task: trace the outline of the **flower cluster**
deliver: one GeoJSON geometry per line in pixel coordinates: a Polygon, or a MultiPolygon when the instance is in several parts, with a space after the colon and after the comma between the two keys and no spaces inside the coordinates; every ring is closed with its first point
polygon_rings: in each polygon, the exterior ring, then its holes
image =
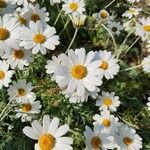
{"type": "MultiPolygon", "coordinates": [[[[107,84],[117,77],[118,73],[134,69],[141,68],[146,74],[150,73],[150,17],[149,13],[145,13],[146,8],[150,9],[150,1],[134,0],[127,0],[128,5],[128,9],[120,15],[124,21],[117,20],[118,15],[107,11],[107,7],[113,4],[115,1],[110,2],[107,6],[96,13],[92,12],[88,13],[88,8],[86,8],[86,1],[82,0],[59,0],[41,1],[41,6],[36,0],[0,0],[0,88],[3,99],[8,98],[8,104],[0,113],[0,123],[6,117],[5,110],[11,105],[15,118],[21,120],[21,122],[31,122],[31,127],[26,125],[23,129],[23,133],[30,138],[38,141],[33,148],[36,150],[73,150],[73,136],[66,134],[70,130],[71,124],[69,118],[63,121],[56,117],[49,116],[46,110],[45,113],[43,102],[40,98],[36,91],[36,83],[26,78],[19,73],[26,74],[27,70],[30,79],[30,70],[32,70],[32,63],[36,63],[37,55],[40,62],[44,56],[45,76],[59,87],[59,91],[64,97],[68,106],[77,105],[81,106],[88,105],[89,99],[96,99],[95,107],[99,108],[100,113],[93,116],[93,129],[85,124],[85,129],[84,133],[86,150],[105,150],[109,149],[128,150],[138,150],[142,148],[142,138],[136,132],[134,128],[129,126],[126,121],[122,121],[117,114],[117,109],[122,102],[114,92],[109,93],[105,86],[107,84]],[[120,56],[127,54],[140,39],[142,44],[141,53],[144,53],[136,66],[124,69],[124,63],[120,56]],[[81,41],[81,45],[75,44],[76,47],[72,48],[78,32],[86,23],[86,19],[88,20],[87,27],[92,34],[88,33],[88,38],[94,46],[85,45],[81,41]],[[68,35],[67,26],[71,20],[72,24],[71,28],[75,29],[74,34],[69,46],[64,45],[62,33],[66,30],[68,35]],[[52,7],[58,6],[59,13],[54,23],[49,10],[42,3],[48,4],[52,7]],[[56,28],[60,17],[64,25],[64,27],[61,32],[56,28]],[[54,53],[59,46],[64,46],[65,53],[54,53]],[[131,35],[137,38],[128,46],[127,41],[131,35]],[[120,37],[121,32],[128,34],[123,41],[120,37]],[[61,126],[58,125],[64,122],[68,122],[61,126]],[[94,33],[94,38],[91,40],[90,38],[94,33]],[[116,43],[116,38],[121,41],[116,43]],[[101,92],[102,88],[106,90],[101,92]],[[52,56],[50,59],[48,56],[52,56]]],[[[150,110],[150,102],[147,102],[148,110],[150,110]]],[[[147,100],[150,101],[150,96],[147,100]]]]}

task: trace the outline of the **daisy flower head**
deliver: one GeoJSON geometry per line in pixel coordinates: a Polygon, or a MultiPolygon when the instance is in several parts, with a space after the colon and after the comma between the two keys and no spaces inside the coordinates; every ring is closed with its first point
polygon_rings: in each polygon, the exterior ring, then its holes
{"type": "Polygon", "coordinates": [[[130,20],[123,23],[123,28],[124,26],[125,31],[131,32],[135,32],[136,31],[135,26],[136,28],[136,20],[137,19],[134,18],[130,19],[130,20]]]}
{"type": "Polygon", "coordinates": [[[18,49],[19,49],[19,45],[20,41],[18,35],[18,31],[20,28],[19,29],[19,24],[17,23],[16,22],[12,16],[8,14],[4,15],[3,18],[1,15],[0,17],[0,46],[1,52],[0,50],[0,55],[3,55],[4,50],[6,52],[11,50],[11,48],[18,49]]]}
{"type": "Polygon", "coordinates": [[[119,131],[117,136],[116,137],[117,144],[118,144],[121,150],[134,150],[134,149],[138,150],[142,148],[142,139],[137,133],[136,135],[136,131],[132,128],[130,128],[127,126],[122,124],[119,128],[119,131]]]}
{"type": "Polygon", "coordinates": [[[29,28],[25,27],[22,28],[20,32],[21,32],[20,38],[22,39],[22,43],[21,41],[20,46],[22,46],[26,49],[32,49],[32,53],[35,54],[36,54],[40,51],[42,54],[46,54],[47,52],[47,50],[54,50],[59,43],[59,36],[54,34],[57,32],[55,28],[48,25],[42,24],[42,22],[38,21],[36,23],[32,21],[29,24],[29,28]]]}
{"type": "Polygon", "coordinates": [[[0,60],[0,88],[1,90],[3,86],[6,87],[8,87],[10,82],[11,82],[11,78],[14,72],[15,71],[9,70],[9,65],[5,60],[1,61],[3,60],[0,60]]]}
{"type": "Polygon", "coordinates": [[[50,4],[53,6],[54,4],[58,4],[61,3],[62,0],[50,0],[50,4]]]}
{"type": "Polygon", "coordinates": [[[82,14],[74,14],[76,15],[73,14],[71,15],[70,16],[73,26],[76,28],[79,28],[84,25],[86,19],[86,15],[82,14]]]}
{"type": "Polygon", "coordinates": [[[144,72],[149,73],[150,73],[150,54],[149,56],[145,57],[143,61],[142,60],[142,65],[144,72]]]}
{"type": "Polygon", "coordinates": [[[70,50],[68,52],[68,56],[64,55],[63,54],[63,59],[62,63],[56,70],[56,75],[57,75],[63,78],[58,83],[58,85],[61,87],[66,87],[66,92],[68,93],[72,93],[77,92],[78,96],[82,96],[86,93],[84,92],[87,91],[94,92],[98,86],[99,86],[102,84],[102,80],[99,78],[100,74],[102,78],[101,72],[99,68],[99,61],[93,61],[95,54],[93,51],[91,51],[86,55],[84,47],[79,49],[74,50],[76,51],[70,50]]]}
{"type": "Polygon", "coordinates": [[[32,22],[42,21],[40,22],[45,23],[49,21],[49,14],[50,13],[46,12],[46,8],[44,7],[40,8],[39,4],[34,5],[30,4],[29,6],[28,17],[28,21],[34,21],[32,22]]]}
{"type": "Polygon", "coordinates": [[[109,11],[104,10],[100,10],[100,12],[98,14],[98,20],[103,22],[107,22],[109,20],[109,16],[110,16],[108,12],[109,11]]]}
{"type": "Polygon", "coordinates": [[[69,137],[65,136],[64,136],[69,130],[69,126],[66,124],[59,127],[59,118],[54,117],[56,118],[50,119],[51,118],[47,115],[44,115],[43,119],[43,123],[39,122],[38,120],[34,120],[31,124],[32,127],[27,126],[23,128],[23,133],[30,138],[34,140],[38,140],[38,143],[36,143],[34,149],[37,150],[71,150],[73,149],[71,145],[73,143],[73,139],[69,137]]]}
{"type": "Polygon", "coordinates": [[[107,133],[112,135],[116,134],[117,130],[118,132],[119,121],[118,123],[118,118],[113,116],[113,114],[112,116],[108,110],[103,110],[99,116],[99,114],[95,114],[93,118],[95,121],[93,124],[95,125],[97,124],[103,127],[101,128],[103,129],[102,132],[107,133]]]}
{"type": "Polygon", "coordinates": [[[96,106],[100,106],[99,107],[100,112],[102,110],[106,110],[107,109],[113,112],[113,111],[117,111],[117,106],[118,108],[121,102],[119,101],[119,97],[114,95],[116,94],[113,92],[109,93],[109,92],[102,91],[102,95],[98,98],[100,99],[96,101],[96,106]]]}
{"type": "Polygon", "coordinates": [[[29,99],[34,100],[36,99],[35,93],[32,92],[33,87],[30,82],[28,83],[27,84],[26,80],[21,80],[21,79],[16,82],[14,81],[13,80],[12,85],[10,85],[7,91],[9,96],[9,100],[15,100],[19,103],[21,103],[29,99]]]}
{"type": "Polygon", "coordinates": [[[140,8],[141,9],[135,8],[128,8],[130,9],[126,11],[122,16],[128,17],[130,19],[135,16],[137,16],[142,9],[140,8]]]}
{"type": "Polygon", "coordinates": [[[0,15],[11,14],[13,13],[16,7],[16,6],[13,1],[14,0],[0,0],[0,15]]]}
{"type": "Polygon", "coordinates": [[[29,63],[33,60],[31,54],[32,56],[32,52],[28,50],[26,50],[22,48],[18,49],[13,49],[10,51],[5,53],[2,57],[2,58],[7,60],[7,62],[11,65],[9,66],[13,69],[17,68],[21,70],[25,69],[24,68],[24,66],[29,66],[29,63]]]}
{"type": "Polygon", "coordinates": [[[150,17],[145,18],[143,17],[138,20],[140,21],[136,23],[136,33],[135,34],[141,37],[143,41],[150,40],[150,17]]]}
{"type": "Polygon", "coordinates": [[[85,12],[85,5],[84,0],[65,0],[65,2],[62,6],[62,8],[65,12],[65,14],[83,14],[81,13],[85,12]]]}
{"type": "Polygon", "coordinates": [[[41,113],[40,112],[41,106],[40,101],[35,101],[32,99],[26,99],[24,102],[19,104],[20,106],[21,107],[17,110],[15,111],[17,112],[16,116],[17,118],[21,118],[22,123],[23,122],[27,121],[31,121],[33,117],[33,115],[41,113]]]}
{"type": "Polygon", "coordinates": [[[148,101],[147,106],[148,106],[148,110],[150,110],[150,97],[148,97],[148,101]]]}
{"type": "Polygon", "coordinates": [[[118,36],[119,34],[120,36],[121,30],[123,30],[123,27],[120,22],[109,21],[107,26],[111,33],[118,36]]]}
{"type": "Polygon", "coordinates": [[[99,127],[101,126],[95,125],[94,126],[93,132],[92,129],[90,127],[86,126],[84,133],[85,139],[86,150],[100,150],[113,149],[114,147],[114,142],[113,144],[114,139],[113,136],[109,136],[108,134],[102,132],[102,129],[99,127]]]}
{"type": "Polygon", "coordinates": [[[113,79],[116,74],[117,76],[117,72],[118,73],[120,68],[118,64],[116,63],[118,62],[114,55],[112,55],[112,53],[108,51],[104,50],[104,51],[99,50],[101,51],[95,53],[95,59],[98,60],[99,60],[99,69],[102,73],[105,78],[109,80],[109,79],[113,79]]]}

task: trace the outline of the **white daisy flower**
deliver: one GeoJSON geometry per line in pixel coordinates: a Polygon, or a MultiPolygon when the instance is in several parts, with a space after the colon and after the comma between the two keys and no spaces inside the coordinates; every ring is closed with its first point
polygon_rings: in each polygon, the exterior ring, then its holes
{"type": "Polygon", "coordinates": [[[27,84],[26,80],[21,80],[21,79],[16,82],[14,81],[13,80],[12,85],[10,85],[7,91],[9,96],[9,100],[16,100],[18,103],[23,102],[29,99],[34,100],[36,99],[36,97],[34,93],[32,91],[33,87],[30,82],[28,83],[27,84]]]}
{"type": "Polygon", "coordinates": [[[149,101],[147,104],[148,108],[149,111],[150,109],[150,101],[150,97],[148,97],[148,101],[149,101]]]}
{"type": "Polygon", "coordinates": [[[41,125],[40,121],[34,120],[31,124],[32,127],[27,126],[23,129],[23,133],[30,138],[34,140],[38,140],[38,141],[37,145],[36,143],[34,149],[37,150],[72,150],[71,144],[73,143],[73,139],[69,137],[64,136],[69,130],[69,126],[66,124],[59,127],[59,118],[54,117],[56,118],[50,119],[50,117],[46,115],[43,118],[43,124],[41,125]]]}
{"type": "Polygon", "coordinates": [[[136,23],[136,35],[140,36],[141,37],[143,41],[150,40],[150,17],[146,18],[142,17],[144,18],[140,18],[139,20],[140,21],[136,23]]]}
{"type": "Polygon", "coordinates": [[[22,5],[26,7],[27,5],[28,7],[28,1],[26,0],[13,0],[15,4],[16,2],[18,6],[19,5],[22,5]]]}
{"type": "Polygon", "coordinates": [[[119,23],[121,22],[109,21],[107,26],[111,33],[118,36],[119,34],[120,36],[121,30],[123,30],[123,26],[119,23]]]}
{"type": "Polygon", "coordinates": [[[127,0],[128,2],[133,3],[137,2],[137,3],[141,0],[127,0]]]}
{"type": "Polygon", "coordinates": [[[101,132],[102,130],[99,126],[95,125],[93,131],[92,131],[90,127],[86,126],[86,130],[84,132],[85,140],[86,150],[102,150],[113,149],[114,147],[114,142],[113,144],[114,139],[113,136],[109,136],[108,134],[101,132]]]}
{"type": "Polygon", "coordinates": [[[85,10],[85,4],[83,0],[65,0],[65,2],[62,6],[62,8],[65,12],[65,14],[82,14],[85,10]]]}
{"type": "Polygon", "coordinates": [[[96,60],[99,60],[99,68],[103,75],[106,79],[113,79],[116,74],[117,76],[117,72],[118,73],[120,68],[118,64],[117,65],[117,60],[114,55],[111,54],[111,52],[105,50],[103,51],[96,52],[95,57],[96,60]]]}
{"type": "Polygon", "coordinates": [[[1,61],[0,59],[0,88],[1,90],[3,86],[6,87],[8,87],[10,82],[11,82],[11,78],[14,72],[15,71],[9,70],[9,64],[5,61],[1,61]]]}
{"type": "Polygon", "coordinates": [[[20,26],[24,26],[28,25],[29,21],[28,23],[29,19],[28,21],[28,13],[29,9],[24,7],[23,8],[19,8],[14,12],[14,16],[16,20],[17,24],[18,22],[20,26]]]}
{"type": "Polygon", "coordinates": [[[126,126],[127,125],[122,125],[119,127],[119,131],[117,137],[116,135],[116,140],[119,146],[120,146],[120,150],[136,150],[134,149],[138,150],[142,148],[142,138],[138,135],[137,135],[135,130],[126,126]]]}
{"type": "Polygon", "coordinates": [[[134,32],[136,31],[135,26],[136,28],[136,22],[135,18],[130,19],[129,21],[125,21],[123,24],[123,28],[124,26],[125,31],[134,32]]]}
{"type": "Polygon", "coordinates": [[[96,89],[98,85],[99,87],[102,83],[102,79],[101,81],[98,76],[102,76],[99,67],[99,61],[93,61],[95,53],[92,51],[91,51],[86,55],[84,47],[79,49],[74,50],[76,51],[70,50],[68,52],[68,57],[64,54],[62,55],[63,59],[62,63],[56,70],[56,75],[61,76],[62,78],[60,82],[58,82],[58,85],[61,87],[67,87],[66,90],[67,93],[72,93],[77,92],[78,96],[82,96],[86,93],[84,92],[87,91],[94,92],[96,89]]]}
{"type": "Polygon", "coordinates": [[[50,13],[46,12],[46,8],[44,7],[40,8],[39,4],[34,5],[30,4],[29,6],[28,17],[28,21],[35,21],[33,22],[42,21],[40,22],[44,23],[49,21],[49,14],[50,13]]]}
{"type": "Polygon", "coordinates": [[[4,51],[6,52],[11,50],[12,49],[10,48],[19,49],[19,46],[20,40],[17,40],[20,38],[16,35],[18,35],[18,29],[20,29],[19,26],[18,22],[17,24],[13,17],[7,14],[2,17],[0,15],[0,49],[1,49],[0,53],[1,53],[0,55],[2,55],[4,51]]]}
{"type": "Polygon", "coordinates": [[[58,4],[61,3],[62,0],[50,0],[50,4],[53,6],[54,4],[58,4]]]}
{"type": "Polygon", "coordinates": [[[150,55],[145,58],[144,59],[142,62],[142,65],[144,72],[149,73],[150,73],[150,55]]]}
{"type": "Polygon", "coordinates": [[[110,92],[112,93],[102,91],[102,95],[98,98],[100,99],[96,101],[96,106],[99,106],[99,110],[106,110],[107,109],[113,112],[113,111],[117,111],[117,106],[118,108],[121,102],[119,101],[119,97],[114,95],[116,94],[114,92],[110,92]]]}
{"type": "Polygon", "coordinates": [[[75,28],[79,28],[84,25],[86,19],[86,15],[82,14],[77,14],[75,15],[74,14],[70,15],[70,17],[73,25],[75,28]]]}
{"type": "Polygon", "coordinates": [[[107,133],[112,135],[116,134],[117,130],[118,132],[119,121],[118,123],[118,119],[116,116],[115,118],[113,114],[112,116],[108,110],[103,110],[101,113],[101,115],[97,114],[95,114],[93,118],[95,121],[93,124],[94,125],[98,124],[103,127],[101,128],[103,129],[102,132],[107,133]]]}
{"type": "Polygon", "coordinates": [[[20,46],[22,46],[26,49],[32,49],[32,53],[35,54],[36,54],[40,51],[42,54],[46,54],[47,53],[47,49],[50,50],[54,50],[57,45],[59,45],[59,36],[55,35],[56,31],[55,28],[48,25],[44,25],[40,22],[38,21],[35,23],[31,21],[29,24],[29,30],[27,27],[23,27],[20,32],[21,32],[20,38],[23,40],[20,44],[20,46]]]}
{"type": "Polygon", "coordinates": [[[31,56],[32,54],[30,50],[26,50],[22,48],[18,49],[19,50],[15,49],[11,49],[13,50],[6,53],[2,56],[2,58],[7,60],[7,61],[10,65],[12,69],[19,68],[17,69],[23,70],[24,68],[24,66],[29,66],[29,63],[33,60],[31,56]]]}
{"type": "Polygon", "coordinates": [[[99,14],[98,12],[98,18],[97,16],[98,22],[107,22],[108,21],[110,16],[108,12],[109,11],[104,10],[100,10],[99,14]]]}
{"type": "Polygon", "coordinates": [[[14,11],[16,7],[16,6],[13,1],[14,0],[0,0],[0,15],[10,14],[8,13],[12,14],[14,11]]]}
{"type": "Polygon", "coordinates": [[[39,114],[40,112],[41,106],[40,101],[35,101],[32,99],[28,99],[27,101],[27,98],[24,102],[19,104],[20,106],[21,107],[17,110],[15,111],[17,112],[16,116],[17,118],[21,118],[22,123],[23,122],[27,121],[31,121],[31,118],[32,120],[34,114],[39,114]]]}
{"type": "Polygon", "coordinates": [[[128,17],[130,19],[135,16],[137,16],[142,9],[140,8],[141,9],[137,8],[131,8],[133,7],[129,8],[130,9],[126,11],[122,16],[128,17]]]}

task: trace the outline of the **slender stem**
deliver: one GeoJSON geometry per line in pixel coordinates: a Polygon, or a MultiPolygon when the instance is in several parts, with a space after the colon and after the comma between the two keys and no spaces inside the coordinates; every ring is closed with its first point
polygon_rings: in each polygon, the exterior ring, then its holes
{"type": "Polygon", "coordinates": [[[117,48],[117,45],[115,40],[110,30],[103,24],[102,25],[107,31],[111,37],[112,38],[115,50],[116,52],[117,48]]]}
{"type": "Polygon", "coordinates": [[[19,69],[17,71],[20,79],[22,79],[22,76],[19,69]]]}
{"type": "Polygon", "coordinates": [[[133,32],[129,32],[125,39],[124,40],[121,45],[126,43],[126,42],[128,38],[132,33],[133,32]]]}
{"type": "Polygon", "coordinates": [[[120,71],[121,72],[132,70],[138,68],[142,66],[142,64],[138,65],[128,68],[124,70],[120,71]]]}
{"type": "Polygon", "coordinates": [[[107,8],[112,4],[117,0],[113,0],[113,1],[109,3],[109,4],[104,7],[105,10],[107,8]]]}
{"type": "Polygon", "coordinates": [[[77,35],[78,29],[76,27],[74,34],[74,35],[67,49],[65,54],[66,54],[72,45],[77,35]]]}
{"type": "Polygon", "coordinates": [[[125,53],[127,53],[137,42],[140,38],[139,36],[132,44],[126,51],[125,53]]]}
{"type": "Polygon", "coordinates": [[[59,13],[54,23],[54,27],[56,25],[61,15],[62,11],[62,9],[60,10],[59,8],[59,13]]]}

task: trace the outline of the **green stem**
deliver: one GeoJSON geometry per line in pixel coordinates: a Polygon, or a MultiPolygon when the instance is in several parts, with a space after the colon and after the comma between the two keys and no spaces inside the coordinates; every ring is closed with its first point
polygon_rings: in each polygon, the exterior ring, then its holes
{"type": "Polygon", "coordinates": [[[104,7],[105,10],[107,8],[112,4],[117,0],[113,0],[113,1],[109,3],[109,4],[104,7]]]}
{"type": "Polygon", "coordinates": [[[117,48],[117,45],[115,40],[112,34],[108,28],[103,24],[101,25],[104,27],[111,37],[112,38],[115,50],[116,52],[117,48]]]}
{"type": "Polygon", "coordinates": [[[74,35],[67,49],[65,53],[66,54],[71,47],[77,35],[78,29],[76,27],[74,34],[74,35]]]}
{"type": "Polygon", "coordinates": [[[54,27],[56,25],[61,15],[62,11],[62,9],[60,10],[59,8],[59,13],[54,23],[54,27]]]}
{"type": "Polygon", "coordinates": [[[120,71],[121,72],[132,70],[138,68],[142,66],[142,64],[138,65],[128,68],[124,70],[120,71]]]}

